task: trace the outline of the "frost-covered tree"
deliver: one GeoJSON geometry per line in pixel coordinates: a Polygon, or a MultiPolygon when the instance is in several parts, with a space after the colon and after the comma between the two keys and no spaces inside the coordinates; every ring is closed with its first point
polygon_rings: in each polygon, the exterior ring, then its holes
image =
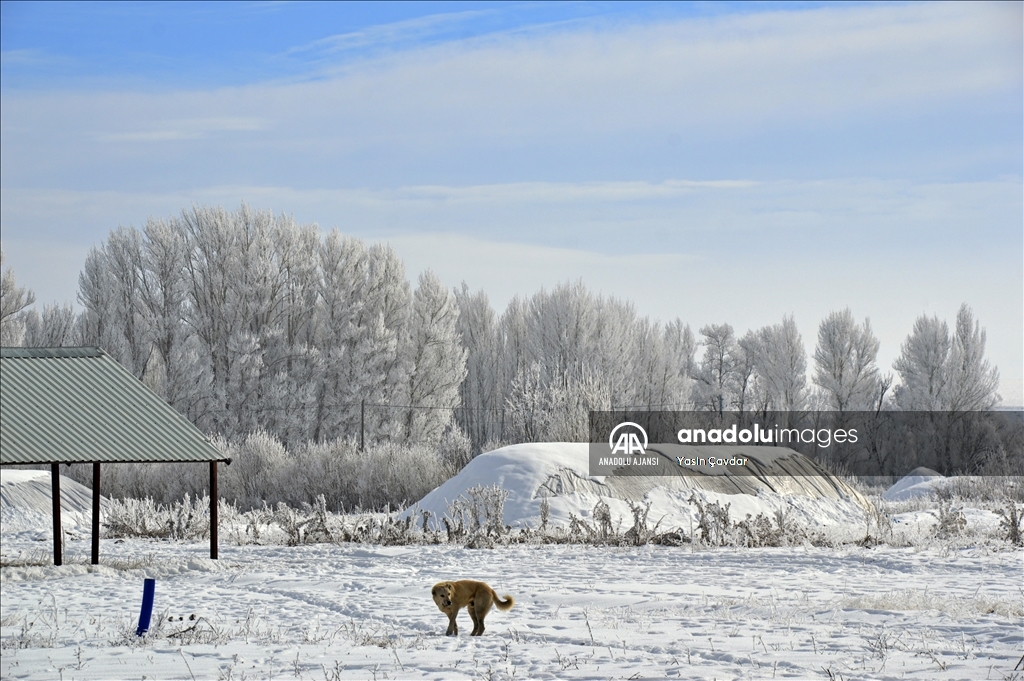
{"type": "Polygon", "coordinates": [[[540,363],[543,382],[549,383],[580,371],[588,361],[606,365],[600,367],[608,375],[613,369],[603,356],[587,351],[595,350],[600,339],[606,346],[616,344],[618,338],[610,337],[608,325],[604,325],[599,336],[597,302],[581,282],[557,286],[550,292],[542,290],[531,298],[529,304],[529,341],[528,350],[531,363],[540,363]]]}
{"type": "Polygon", "coordinates": [[[84,344],[102,348],[113,355],[120,346],[119,335],[116,330],[120,323],[118,313],[113,298],[114,283],[111,269],[108,265],[106,253],[103,248],[93,247],[87,255],[79,279],[78,302],[84,307],[82,328],[84,344]]]}
{"type": "Polygon", "coordinates": [[[840,312],[832,312],[819,326],[818,340],[814,355],[816,370],[814,382],[821,390],[828,407],[840,411],[874,410],[881,398],[883,383],[876,365],[879,342],[872,332],[868,318],[858,326],[850,310],[847,308],[840,312]]]}
{"type": "Polygon", "coordinates": [[[497,350],[499,341],[496,317],[483,290],[472,294],[464,281],[460,289],[455,289],[454,293],[459,313],[457,327],[463,346],[467,350],[466,377],[460,388],[460,407],[456,414],[457,423],[470,439],[472,449],[477,452],[486,443],[502,439],[500,415],[504,398],[500,384],[500,358],[497,350]]]}
{"type": "Polygon", "coordinates": [[[589,437],[589,425],[588,416],[590,411],[606,411],[610,409],[610,398],[606,382],[585,373],[574,376],[567,376],[555,381],[543,381],[540,363],[534,363],[513,381],[511,392],[507,400],[511,440],[518,442],[586,442],[589,437]]]}
{"type": "Polygon", "coordinates": [[[360,241],[342,236],[336,229],[324,238],[319,250],[319,273],[314,344],[319,354],[321,369],[314,379],[315,403],[312,415],[310,438],[317,441],[339,437],[358,438],[360,406],[371,388],[383,382],[383,371],[374,361],[379,359],[368,342],[372,335],[366,327],[363,311],[363,292],[367,284],[368,261],[365,246],[360,241]]]}
{"type": "Polygon", "coordinates": [[[731,408],[736,393],[735,389],[737,344],[732,326],[728,324],[710,324],[700,329],[704,351],[700,364],[694,377],[695,381],[694,401],[699,409],[714,411],[720,413],[731,408]]]}
{"type": "Polygon", "coordinates": [[[677,367],[673,366],[667,352],[665,334],[658,323],[652,323],[646,317],[635,322],[629,330],[634,356],[628,364],[633,376],[637,378],[627,398],[632,408],[651,410],[666,409],[680,390],[677,367]]]}
{"type": "Polygon", "coordinates": [[[82,341],[87,344],[99,346],[139,378],[144,378],[153,355],[153,319],[147,310],[143,298],[143,283],[144,271],[142,235],[132,227],[121,227],[111,231],[105,243],[90,250],[79,278],[78,299],[85,309],[82,325],[82,341]]]}
{"type": "Polygon", "coordinates": [[[689,404],[694,350],[693,332],[678,319],[665,326],[637,316],[633,304],[592,294],[581,282],[561,284],[551,291],[541,291],[527,300],[515,298],[498,322],[498,343],[501,385],[505,387],[506,418],[503,439],[583,438],[590,410],[683,408],[689,404]]]}
{"type": "Polygon", "coordinates": [[[168,220],[150,220],[142,231],[121,227],[89,254],[80,279],[79,299],[86,310],[82,331],[88,341],[105,348],[203,429],[233,438],[262,428],[289,445],[297,442],[359,436],[360,405],[367,404],[366,433],[379,440],[400,437],[402,429],[397,411],[409,375],[398,348],[413,306],[401,262],[389,247],[367,247],[334,233],[322,241],[316,225],[299,225],[289,216],[251,210],[245,205],[235,211],[197,205],[168,220]]]}
{"type": "Polygon", "coordinates": [[[949,409],[953,411],[969,411],[989,409],[999,403],[1000,397],[997,392],[999,382],[998,369],[992,366],[984,356],[986,340],[986,333],[974,318],[970,307],[965,302],[958,311],[955,333],[952,340],[949,364],[949,409]]]}
{"type": "MultiPolygon", "coordinates": [[[[6,268],[0,280],[0,346],[16,346],[21,345],[24,334],[24,324],[18,317],[19,313],[34,302],[35,297],[31,290],[18,286],[12,268],[6,268]]],[[[0,246],[0,266],[2,266],[7,257],[0,246]]]]}
{"type": "Polygon", "coordinates": [[[187,255],[184,237],[172,222],[150,219],[143,230],[142,239],[139,291],[142,305],[149,320],[149,339],[152,348],[148,370],[150,386],[171,404],[187,412],[200,379],[191,354],[185,348],[187,333],[183,323],[187,293],[185,284],[184,269],[187,255]]]}
{"type": "Polygon", "coordinates": [[[438,442],[454,416],[454,410],[459,404],[459,389],[466,375],[466,353],[457,329],[459,313],[453,294],[446,289],[436,275],[428,270],[420,275],[417,288],[413,295],[411,315],[402,349],[403,360],[408,369],[408,376],[404,394],[409,408],[404,417],[404,436],[407,441],[434,444],[438,442]]]}
{"type": "Polygon", "coordinates": [[[23,343],[24,347],[73,347],[82,345],[80,325],[80,318],[70,304],[58,305],[45,305],[42,316],[33,308],[21,314],[25,332],[23,343]]]}
{"type": "Polygon", "coordinates": [[[763,393],[766,408],[778,411],[794,411],[804,408],[806,400],[806,353],[801,336],[797,329],[794,318],[790,316],[784,316],[780,324],[764,327],[758,333],[758,357],[756,371],[757,381],[763,393]]]}
{"type": "Polygon", "coordinates": [[[912,331],[901,347],[901,353],[893,365],[902,382],[894,391],[895,405],[905,410],[948,411],[972,411],[989,409],[999,403],[998,386],[998,370],[984,358],[986,334],[974,318],[971,308],[965,303],[959,308],[954,335],[950,335],[948,325],[936,316],[923,315],[916,320],[912,331]]]}
{"type": "Polygon", "coordinates": [[[585,369],[578,374],[566,376],[549,384],[543,396],[543,402],[546,414],[541,440],[559,442],[584,442],[589,440],[589,411],[607,411],[611,409],[611,397],[607,382],[585,369]]]}
{"type": "Polygon", "coordinates": [[[632,303],[613,298],[594,296],[588,292],[579,300],[593,309],[594,336],[592,341],[581,343],[577,352],[581,357],[575,370],[562,381],[576,380],[580,386],[597,381],[603,385],[598,394],[607,394],[611,403],[606,409],[636,408],[646,403],[656,404],[665,399],[651,383],[654,378],[650,372],[658,373],[656,354],[664,351],[659,338],[661,332],[659,326],[644,318],[639,318],[632,303]]]}
{"type": "Polygon", "coordinates": [[[114,284],[113,299],[120,325],[119,361],[137,376],[144,378],[152,352],[152,318],[146,314],[142,294],[142,283],[144,270],[141,234],[135,229],[121,227],[109,234],[105,247],[109,267],[113,277],[109,282],[114,284]]]}
{"type": "Polygon", "coordinates": [[[665,402],[665,409],[680,410],[690,408],[692,401],[693,382],[692,375],[695,369],[695,356],[697,344],[689,326],[677,318],[665,326],[663,331],[665,359],[665,370],[670,374],[666,377],[665,402]]]}
{"type": "Polygon", "coordinates": [[[951,345],[948,326],[936,316],[921,315],[915,322],[913,330],[901,347],[901,353],[892,366],[900,376],[901,384],[894,389],[894,399],[897,406],[905,410],[942,410],[945,406],[949,368],[948,363],[951,345]]]}
{"type": "Polygon", "coordinates": [[[734,391],[731,407],[740,413],[753,410],[766,401],[762,395],[763,390],[758,378],[756,371],[762,355],[761,340],[759,334],[751,330],[737,340],[734,352],[734,377],[733,381],[734,391]]]}
{"type": "Polygon", "coordinates": [[[188,254],[184,263],[187,298],[185,321],[195,334],[201,346],[204,363],[209,372],[211,401],[207,428],[219,433],[233,434],[228,418],[231,411],[228,402],[228,383],[233,363],[229,347],[231,338],[241,331],[240,307],[235,297],[234,287],[239,278],[237,260],[235,227],[228,213],[221,208],[194,207],[190,211],[183,211],[180,220],[188,254]]]}
{"type": "Polygon", "coordinates": [[[411,313],[412,299],[403,264],[394,251],[388,246],[374,245],[367,248],[367,270],[359,323],[365,338],[363,356],[373,358],[373,373],[380,377],[367,385],[363,397],[369,403],[385,405],[365,412],[368,426],[379,438],[400,441],[404,438],[402,407],[408,404],[407,382],[409,366],[402,354],[402,342],[411,313]]]}
{"type": "Polygon", "coordinates": [[[528,367],[522,368],[511,383],[511,390],[507,398],[507,412],[508,418],[507,431],[515,442],[539,442],[547,428],[548,406],[549,401],[542,378],[542,370],[539,363],[534,363],[528,367]]]}

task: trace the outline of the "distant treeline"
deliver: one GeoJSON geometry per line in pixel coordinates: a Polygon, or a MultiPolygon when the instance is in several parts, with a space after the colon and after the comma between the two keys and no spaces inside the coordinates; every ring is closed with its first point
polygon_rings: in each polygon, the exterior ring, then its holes
{"type": "Polygon", "coordinates": [[[848,309],[834,312],[819,324],[810,378],[806,349],[793,317],[738,336],[729,324],[709,324],[695,333],[678,318],[664,324],[639,315],[631,303],[593,294],[579,281],[512,300],[499,316],[482,291],[472,293],[465,284],[449,291],[428,271],[411,287],[399,258],[389,246],[371,244],[243,205],[236,211],[197,206],[169,219],[152,219],[141,228],[120,227],[89,254],[80,277],[78,300],[85,310],[77,315],[69,305],[31,309],[32,293],[18,287],[9,268],[3,275],[0,333],[4,345],[99,345],[202,429],[234,441],[263,430],[289,447],[340,440],[437,446],[445,438],[468,438],[472,454],[500,443],[527,441],[584,441],[590,410],[651,410],[762,411],[986,410],[998,403],[998,373],[984,357],[985,334],[965,303],[952,326],[932,316],[918,318],[894,366],[900,384],[876,365],[878,343],[867,320],[858,323],[848,309]]]}

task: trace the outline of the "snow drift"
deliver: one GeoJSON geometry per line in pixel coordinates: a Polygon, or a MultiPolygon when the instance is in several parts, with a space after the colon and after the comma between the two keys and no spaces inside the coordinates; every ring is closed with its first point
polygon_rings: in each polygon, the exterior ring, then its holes
{"type": "MultiPolygon", "coordinates": [[[[9,469],[0,469],[0,519],[4,532],[37,532],[49,537],[52,530],[52,496],[51,477],[49,471],[39,470],[9,469]]],[[[65,530],[80,526],[86,528],[90,527],[92,508],[92,490],[66,476],[60,476],[61,520],[65,530]]],[[[106,506],[107,500],[101,497],[101,510],[106,506]]]]}
{"type": "MultiPolygon", "coordinates": [[[[680,475],[657,477],[589,476],[588,445],[575,443],[529,443],[509,446],[477,456],[464,469],[403,513],[403,517],[428,510],[433,525],[448,513],[449,504],[466,495],[473,487],[494,485],[509,492],[504,508],[504,523],[513,527],[540,526],[542,500],[548,499],[550,524],[567,525],[572,515],[588,519],[599,500],[608,504],[614,522],[624,529],[632,525],[631,504],[650,503],[649,522],[663,530],[682,528],[688,532],[698,515],[689,500],[693,494],[704,503],[729,504],[730,517],[734,522],[763,513],[770,518],[779,510],[790,520],[812,528],[838,524],[863,526],[869,502],[845,482],[824,472],[802,454],[786,448],[743,447],[714,448],[716,456],[746,456],[754,462],[755,476],[738,476],[727,473],[703,474],[682,468],[680,475]]],[[[669,457],[673,452],[656,452],[669,457]]]]}
{"type": "Polygon", "coordinates": [[[893,502],[921,498],[931,498],[935,492],[945,484],[946,478],[934,470],[924,467],[918,467],[899,480],[882,495],[883,500],[893,502]]]}

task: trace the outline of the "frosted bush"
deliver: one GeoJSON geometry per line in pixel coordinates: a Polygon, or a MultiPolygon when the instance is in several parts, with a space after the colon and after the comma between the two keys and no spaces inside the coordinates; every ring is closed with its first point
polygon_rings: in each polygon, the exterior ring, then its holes
{"type": "Polygon", "coordinates": [[[459,471],[472,460],[472,441],[458,425],[453,423],[445,432],[437,448],[443,463],[453,474],[459,471]]]}
{"type": "MultiPolygon", "coordinates": [[[[118,463],[102,465],[101,470],[101,492],[105,497],[117,499],[133,498],[138,499],[151,498],[157,503],[165,504],[180,500],[187,495],[195,496],[209,493],[209,467],[204,463],[118,463]]],[[[92,488],[92,466],[88,464],[76,464],[62,469],[62,474],[88,487],[92,488]]]]}
{"type": "Polygon", "coordinates": [[[1000,522],[1000,529],[1003,531],[1005,539],[1015,546],[1024,546],[1024,514],[1018,509],[1018,505],[1014,501],[1008,500],[1005,508],[996,509],[996,513],[1001,517],[1000,522]]]}
{"type": "Polygon", "coordinates": [[[499,539],[506,534],[508,529],[504,524],[503,517],[504,505],[509,493],[504,489],[492,485],[488,487],[478,486],[471,488],[464,494],[448,504],[447,515],[443,520],[450,541],[468,540],[468,545],[475,548],[485,545],[492,546],[494,539],[499,539]]]}
{"type": "Polygon", "coordinates": [[[114,538],[131,537],[144,537],[183,540],[194,540],[209,537],[210,524],[209,507],[210,501],[208,496],[193,499],[187,495],[182,500],[168,505],[158,504],[152,498],[138,499],[110,500],[104,516],[105,536],[114,538]]]}
{"type": "Polygon", "coordinates": [[[264,501],[272,503],[282,500],[282,480],[291,462],[283,445],[275,438],[264,431],[257,431],[247,436],[239,446],[232,448],[232,463],[223,470],[222,481],[224,496],[235,501],[243,508],[252,508],[262,505],[264,501]]]}
{"type": "Polygon", "coordinates": [[[292,505],[297,506],[304,502],[308,503],[318,495],[323,497],[327,509],[338,512],[363,506],[354,491],[362,459],[356,443],[351,440],[341,439],[325,443],[310,443],[297,449],[293,455],[289,474],[283,484],[286,491],[285,500],[292,505]]]}

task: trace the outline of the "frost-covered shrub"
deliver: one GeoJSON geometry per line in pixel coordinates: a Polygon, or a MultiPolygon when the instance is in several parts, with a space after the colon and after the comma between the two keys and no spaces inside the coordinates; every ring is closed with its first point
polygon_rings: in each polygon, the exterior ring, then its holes
{"type": "Polygon", "coordinates": [[[272,521],[285,530],[288,536],[288,545],[292,546],[309,543],[321,543],[335,541],[335,534],[331,529],[331,524],[324,497],[320,494],[312,505],[304,504],[302,511],[288,507],[285,503],[281,502],[272,516],[272,521]]]}
{"type": "Polygon", "coordinates": [[[285,498],[282,486],[291,462],[289,456],[281,442],[265,431],[257,431],[250,434],[238,445],[230,448],[232,463],[223,470],[220,483],[223,496],[234,501],[243,509],[248,509],[261,506],[265,501],[272,504],[285,498]]]}
{"type": "Polygon", "coordinates": [[[1001,502],[1005,499],[1012,499],[1019,502],[1024,502],[1024,479],[1018,476],[992,476],[988,477],[972,476],[947,478],[941,486],[936,489],[935,498],[941,501],[1001,502]]]}
{"type": "Polygon", "coordinates": [[[615,535],[612,525],[612,521],[610,509],[607,503],[602,500],[597,502],[592,511],[592,516],[597,527],[597,532],[601,540],[607,541],[615,535]]]}
{"type": "Polygon", "coordinates": [[[467,541],[467,545],[473,548],[493,545],[494,540],[500,538],[507,533],[509,528],[504,525],[503,511],[509,492],[494,485],[489,486],[476,486],[448,504],[447,515],[443,520],[449,541],[467,541]]]}
{"type": "Polygon", "coordinates": [[[865,515],[867,527],[864,538],[861,543],[865,545],[875,545],[885,543],[892,543],[893,537],[893,516],[888,504],[882,503],[880,499],[877,503],[873,504],[865,515]]]}
{"type": "MultiPolygon", "coordinates": [[[[456,428],[438,447],[385,443],[372,446],[361,452],[354,440],[342,439],[321,443],[308,443],[287,449],[275,436],[259,430],[239,441],[231,442],[218,438],[213,443],[232,464],[219,466],[219,494],[222,500],[237,504],[243,512],[268,506],[272,509],[282,502],[296,509],[304,504],[315,505],[321,496],[327,510],[335,512],[350,510],[380,510],[401,508],[422,497],[456,473],[455,461],[466,460],[469,442],[456,428]]],[[[102,467],[101,489],[104,496],[115,499],[150,499],[157,504],[172,504],[188,496],[194,497],[209,493],[209,465],[201,463],[139,463],[107,464],[102,467]]],[[[92,484],[92,466],[75,465],[61,471],[89,488],[92,484]]]]}
{"type": "Polygon", "coordinates": [[[466,466],[473,458],[472,443],[470,439],[460,427],[453,423],[444,433],[437,447],[442,462],[448,470],[456,473],[466,466]]]}
{"type": "MultiPolygon", "coordinates": [[[[210,528],[210,501],[208,496],[193,499],[187,495],[180,501],[167,505],[156,503],[152,498],[140,499],[127,498],[122,500],[111,500],[107,506],[104,515],[104,535],[111,538],[142,537],[184,540],[193,540],[208,537],[210,528]]],[[[221,508],[225,506],[222,501],[221,508]]]]}
{"type": "Polygon", "coordinates": [[[656,533],[660,520],[652,529],[648,525],[648,518],[651,505],[649,501],[642,504],[636,504],[629,502],[630,509],[634,520],[633,525],[626,533],[624,539],[630,544],[638,546],[648,543],[656,533]]]}
{"type": "Polygon", "coordinates": [[[1024,515],[1019,510],[1016,503],[1012,500],[1006,502],[1006,507],[998,509],[995,512],[1001,517],[1000,524],[1000,528],[1004,533],[1004,538],[1008,541],[1017,546],[1024,546],[1024,515]]]}
{"type": "MultiPolygon", "coordinates": [[[[116,463],[101,465],[101,492],[103,496],[115,499],[140,499],[151,498],[157,503],[167,504],[182,499],[187,495],[195,496],[209,493],[209,467],[204,463],[116,463]]],[[[92,466],[88,464],[76,464],[62,469],[62,474],[92,489],[92,466]]]]}
{"type": "Polygon", "coordinates": [[[349,507],[380,510],[391,508],[401,508],[419,499],[449,478],[451,473],[435,449],[420,445],[402,445],[395,443],[384,443],[369,449],[357,459],[354,479],[355,485],[351,492],[349,507]]]}
{"type": "Polygon", "coordinates": [[[288,471],[283,475],[282,496],[280,500],[297,507],[304,503],[311,503],[317,496],[322,496],[327,509],[338,512],[357,507],[358,503],[353,494],[359,463],[358,444],[351,440],[341,439],[323,443],[310,443],[294,449],[290,454],[290,465],[288,471]]]}
{"type": "Polygon", "coordinates": [[[947,502],[941,502],[938,509],[938,522],[934,530],[935,536],[941,539],[946,539],[961,535],[967,527],[967,522],[961,508],[955,508],[947,502]]]}
{"type": "Polygon", "coordinates": [[[782,546],[784,539],[784,533],[780,528],[773,526],[772,521],[760,512],[755,519],[747,513],[745,519],[736,524],[741,531],[745,545],[754,547],[773,546],[782,546]]]}
{"type": "Polygon", "coordinates": [[[704,503],[693,493],[688,501],[696,507],[698,515],[698,528],[701,533],[700,541],[711,546],[723,546],[731,543],[733,527],[728,513],[731,504],[727,503],[723,508],[717,501],[710,504],[704,503]]]}

